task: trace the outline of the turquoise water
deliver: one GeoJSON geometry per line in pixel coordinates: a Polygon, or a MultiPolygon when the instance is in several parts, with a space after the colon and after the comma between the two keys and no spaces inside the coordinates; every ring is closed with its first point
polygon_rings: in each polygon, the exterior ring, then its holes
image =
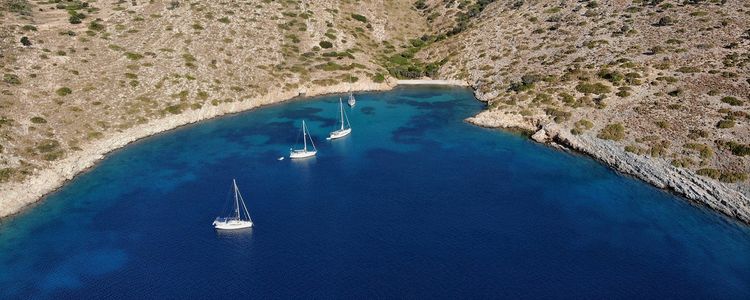
{"type": "Polygon", "coordinates": [[[468,89],[435,87],[410,87],[382,93],[361,94],[356,108],[348,112],[354,131],[347,139],[329,142],[323,138],[336,127],[338,95],[291,102],[188,126],[143,140],[118,151],[32,209],[0,224],[0,298],[207,298],[232,296],[262,298],[316,297],[335,298],[373,297],[498,298],[750,298],[750,229],[631,178],[621,176],[588,158],[547,148],[516,135],[472,126],[462,121],[482,109],[468,89]],[[210,222],[229,205],[232,178],[236,178],[256,224],[252,230],[217,234],[210,222]],[[278,160],[295,141],[302,118],[307,120],[318,147],[318,158],[305,161],[278,160]]]}

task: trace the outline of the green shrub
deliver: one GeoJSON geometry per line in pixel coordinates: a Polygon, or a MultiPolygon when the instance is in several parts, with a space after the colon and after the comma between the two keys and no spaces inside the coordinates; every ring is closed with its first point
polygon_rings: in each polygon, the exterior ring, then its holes
{"type": "Polygon", "coordinates": [[[59,149],[60,145],[58,141],[50,139],[46,139],[41,141],[37,144],[36,149],[41,153],[46,153],[54,151],[59,149]]]}
{"type": "Polygon", "coordinates": [[[678,72],[685,73],[697,73],[701,71],[698,67],[686,66],[685,66],[677,69],[678,72]]]}
{"type": "Polygon", "coordinates": [[[13,74],[4,74],[3,77],[3,82],[16,85],[21,83],[20,79],[17,75],[13,74]]]}
{"type": "Polygon", "coordinates": [[[716,126],[718,128],[724,129],[727,128],[731,128],[735,126],[735,122],[733,120],[729,119],[723,119],[718,122],[716,126]]]}
{"type": "Polygon", "coordinates": [[[727,96],[728,97],[724,97],[720,100],[723,102],[729,104],[733,106],[739,106],[744,104],[744,102],[743,101],[736,98],[735,97],[727,96]]]}
{"type": "Polygon", "coordinates": [[[683,145],[684,148],[699,151],[701,159],[708,159],[712,157],[714,153],[712,149],[708,145],[695,143],[687,143],[683,145]]]}
{"type": "Polygon", "coordinates": [[[723,182],[733,183],[746,181],[748,179],[748,175],[746,173],[738,172],[721,172],[723,173],[719,176],[719,180],[723,182]]]}
{"type": "Polygon", "coordinates": [[[597,136],[598,138],[608,140],[618,141],[622,140],[625,136],[625,129],[623,125],[619,123],[609,124],[600,130],[599,134],[597,136]]]}
{"type": "Polygon", "coordinates": [[[42,124],[47,123],[47,120],[41,117],[37,116],[35,117],[33,117],[30,119],[32,123],[37,124],[42,124]]]}
{"type": "Polygon", "coordinates": [[[333,44],[331,42],[327,41],[322,41],[320,42],[319,43],[320,47],[324,49],[332,48],[333,46],[333,44]]]}
{"type": "Polygon", "coordinates": [[[372,80],[377,83],[381,83],[385,81],[385,76],[382,74],[378,73],[372,77],[372,80]]]}
{"type": "Polygon", "coordinates": [[[675,24],[676,21],[671,17],[669,16],[664,16],[659,19],[655,25],[656,26],[670,26],[674,24],[675,24]]]}
{"type": "Polygon", "coordinates": [[[177,104],[175,105],[171,105],[166,108],[166,111],[172,114],[179,114],[183,112],[184,106],[183,104],[177,104]]]}
{"type": "Polygon", "coordinates": [[[85,16],[84,14],[74,13],[75,14],[71,14],[68,20],[70,24],[79,24],[81,23],[83,18],[85,18],[85,16]]]}
{"type": "Polygon", "coordinates": [[[576,91],[586,94],[594,94],[599,95],[608,93],[612,90],[606,85],[601,83],[579,83],[576,87],[576,91]]]}
{"type": "Polygon", "coordinates": [[[128,59],[133,60],[139,60],[143,58],[143,55],[139,54],[140,53],[129,52],[125,52],[124,54],[128,59]]]}
{"type": "Polygon", "coordinates": [[[554,121],[557,123],[560,123],[566,121],[570,118],[571,114],[570,112],[564,111],[554,108],[547,108],[546,107],[545,112],[548,116],[552,116],[554,121]]]}
{"type": "Polygon", "coordinates": [[[702,176],[711,177],[709,178],[720,180],[720,181],[732,183],[740,181],[744,181],[748,179],[748,175],[746,173],[732,172],[723,172],[717,169],[709,168],[703,168],[696,171],[697,174],[702,176]]]}
{"type": "Polygon", "coordinates": [[[628,145],[624,147],[624,151],[640,155],[644,154],[646,151],[646,149],[641,148],[635,145],[628,145]]]}
{"type": "Polygon", "coordinates": [[[682,158],[678,159],[675,159],[671,161],[671,165],[682,168],[688,168],[694,165],[695,163],[694,161],[689,158],[682,158]]]}
{"type": "Polygon", "coordinates": [[[97,20],[90,22],[88,26],[88,29],[94,31],[103,31],[105,28],[105,26],[97,21],[99,20],[97,18],[97,20]]]}
{"type": "Polygon", "coordinates": [[[587,130],[593,128],[593,124],[590,120],[582,119],[574,123],[574,128],[570,130],[572,134],[577,135],[581,134],[587,130]]]}
{"type": "Polygon", "coordinates": [[[609,69],[603,69],[598,72],[598,76],[603,79],[604,79],[613,83],[621,82],[624,78],[623,74],[620,73],[620,72],[608,70],[609,69]]]}
{"type": "Polygon", "coordinates": [[[2,183],[10,181],[11,178],[15,171],[13,168],[4,168],[0,169],[0,183],[2,183]]]}
{"type": "Polygon", "coordinates": [[[70,88],[66,87],[62,87],[56,90],[56,94],[60,96],[64,96],[68,95],[72,93],[72,91],[70,88]]]}
{"type": "Polygon", "coordinates": [[[367,22],[367,18],[365,16],[357,14],[352,13],[351,15],[353,19],[354,19],[361,22],[365,23],[367,22]]]}
{"type": "Polygon", "coordinates": [[[218,21],[222,23],[226,24],[230,23],[230,19],[227,17],[221,17],[223,18],[219,18],[218,21]]]}

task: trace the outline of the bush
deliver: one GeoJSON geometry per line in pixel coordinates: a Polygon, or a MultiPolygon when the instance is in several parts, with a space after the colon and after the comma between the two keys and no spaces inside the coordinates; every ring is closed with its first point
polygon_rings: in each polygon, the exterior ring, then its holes
{"type": "Polygon", "coordinates": [[[723,102],[729,104],[733,106],[739,106],[744,104],[744,102],[743,101],[736,98],[735,97],[727,96],[728,97],[724,97],[720,100],[723,102]]]}
{"type": "Polygon", "coordinates": [[[385,81],[385,76],[383,74],[377,73],[379,74],[374,75],[372,79],[373,81],[377,83],[381,83],[385,81]]]}
{"type": "Polygon", "coordinates": [[[94,31],[101,31],[105,29],[105,27],[103,24],[96,22],[100,19],[97,19],[97,20],[90,22],[88,26],[88,29],[94,31]]]}
{"type": "Polygon", "coordinates": [[[655,123],[657,126],[658,127],[662,129],[666,129],[670,127],[670,123],[666,121],[662,120],[658,120],[660,121],[656,121],[655,123]]]}
{"type": "Polygon", "coordinates": [[[703,168],[696,171],[698,175],[704,176],[719,180],[723,182],[727,182],[732,183],[740,181],[744,181],[748,179],[748,175],[746,173],[732,172],[723,172],[717,169],[709,168],[703,168]]]}
{"type": "Polygon", "coordinates": [[[10,168],[4,168],[0,169],[0,183],[10,181],[10,179],[14,172],[14,169],[10,168]]]}
{"type": "Polygon", "coordinates": [[[623,74],[619,72],[615,71],[611,71],[606,69],[603,69],[598,72],[598,76],[603,79],[604,79],[613,83],[621,82],[624,78],[623,74]]]}
{"type": "Polygon", "coordinates": [[[552,116],[554,121],[557,123],[560,123],[568,120],[572,114],[570,112],[564,111],[554,108],[547,108],[546,107],[545,112],[548,116],[552,116]]]}
{"type": "Polygon", "coordinates": [[[675,21],[672,17],[668,16],[664,16],[659,19],[655,25],[658,26],[670,26],[674,24],[675,22],[675,21]]]}
{"type": "Polygon", "coordinates": [[[716,126],[718,128],[724,129],[727,128],[731,128],[735,126],[735,122],[733,120],[729,119],[723,119],[718,122],[716,126]]]}
{"type": "Polygon", "coordinates": [[[357,14],[352,13],[351,15],[353,19],[354,19],[361,22],[365,23],[367,22],[367,18],[365,16],[357,14]]]}
{"type": "Polygon", "coordinates": [[[698,67],[686,66],[685,66],[677,69],[676,71],[683,73],[697,73],[701,71],[698,67]]]}
{"type": "Polygon", "coordinates": [[[736,172],[722,172],[722,173],[719,178],[720,181],[724,182],[733,183],[738,182],[745,181],[748,179],[748,175],[746,173],[736,172]]]}
{"type": "Polygon", "coordinates": [[[143,58],[143,55],[139,54],[140,53],[129,52],[125,52],[124,54],[128,59],[133,60],[139,60],[143,58]]]}
{"type": "Polygon", "coordinates": [[[319,43],[320,47],[324,49],[332,48],[333,46],[333,44],[331,42],[327,41],[322,41],[320,42],[319,43]]]}
{"type": "Polygon", "coordinates": [[[601,139],[609,140],[618,141],[622,140],[625,136],[625,129],[623,125],[619,123],[610,124],[601,129],[597,137],[601,139]]]}
{"type": "Polygon", "coordinates": [[[671,165],[676,167],[687,168],[692,166],[696,163],[694,161],[689,158],[682,158],[678,159],[675,159],[671,161],[671,165]]]}
{"type": "Polygon", "coordinates": [[[576,87],[576,91],[586,94],[594,94],[599,95],[608,93],[612,90],[606,85],[601,83],[579,83],[576,87]]]}
{"type": "Polygon", "coordinates": [[[72,93],[72,91],[70,88],[66,87],[62,87],[56,90],[56,94],[60,96],[64,96],[68,95],[72,93]]]}
{"type": "Polygon", "coordinates": [[[712,157],[713,155],[713,151],[708,145],[695,143],[687,143],[683,145],[684,148],[699,151],[701,159],[708,159],[712,157]]]}
{"type": "Polygon", "coordinates": [[[47,123],[47,120],[41,117],[35,116],[37,117],[33,117],[30,119],[32,123],[37,124],[42,124],[47,123]]]}
{"type": "Polygon", "coordinates": [[[185,108],[183,104],[177,104],[175,105],[167,106],[166,111],[172,114],[178,114],[182,113],[183,109],[185,108]]]}
{"type": "Polygon", "coordinates": [[[580,121],[575,122],[574,127],[575,128],[571,129],[571,133],[575,135],[578,135],[592,128],[593,128],[593,124],[591,121],[584,119],[578,120],[580,121]]]}
{"type": "Polygon", "coordinates": [[[27,47],[32,45],[32,44],[29,39],[28,37],[24,36],[20,39],[20,41],[22,45],[27,47]]]}
{"type": "Polygon", "coordinates": [[[18,76],[14,74],[4,74],[3,77],[3,82],[16,85],[21,83],[21,82],[18,76]]]}
{"type": "Polygon", "coordinates": [[[56,150],[60,147],[60,143],[56,140],[46,139],[47,140],[43,140],[37,145],[36,149],[41,153],[46,153],[51,152],[56,150]]]}

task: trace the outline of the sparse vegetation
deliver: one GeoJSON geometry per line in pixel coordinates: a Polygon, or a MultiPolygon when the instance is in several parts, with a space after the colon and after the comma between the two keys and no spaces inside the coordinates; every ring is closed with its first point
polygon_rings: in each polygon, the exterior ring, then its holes
{"type": "Polygon", "coordinates": [[[56,94],[59,96],[64,96],[68,95],[72,93],[72,91],[70,88],[66,87],[61,87],[56,90],[56,94]]]}
{"type": "Polygon", "coordinates": [[[618,141],[624,139],[625,135],[625,129],[623,125],[619,123],[615,123],[613,124],[609,124],[602,128],[597,136],[598,138],[607,140],[618,141]]]}
{"type": "Polygon", "coordinates": [[[729,104],[733,106],[740,106],[744,104],[744,102],[743,101],[736,98],[735,97],[727,96],[728,97],[724,97],[720,100],[723,102],[729,104]]]}

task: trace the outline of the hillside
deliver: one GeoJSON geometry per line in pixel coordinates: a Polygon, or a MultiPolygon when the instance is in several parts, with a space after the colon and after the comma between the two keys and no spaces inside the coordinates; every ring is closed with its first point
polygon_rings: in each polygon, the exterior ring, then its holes
{"type": "Polygon", "coordinates": [[[438,77],[467,80],[476,88],[478,97],[488,103],[488,110],[470,121],[484,126],[517,127],[533,133],[543,129],[534,138],[577,148],[657,185],[690,195],[693,189],[706,189],[695,194],[697,198],[712,197],[717,209],[736,216],[748,208],[750,153],[747,104],[750,93],[749,63],[750,59],[750,4],[740,1],[495,1],[484,9],[467,30],[443,42],[430,45],[417,56],[447,58],[438,77]],[[663,175],[676,173],[685,180],[650,180],[641,174],[664,167],[663,175]],[[601,145],[614,146],[606,154],[597,152],[601,145]],[[627,166],[628,160],[643,162],[640,167],[627,166]],[[605,156],[621,157],[610,162],[605,156]],[[735,194],[725,188],[737,190],[743,194],[735,194]]]}
{"type": "Polygon", "coordinates": [[[313,5],[297,1],[34,1],[5,0],[3,4],[2,56],[0,60],[3,76],[0,99],[0,182],[20,182],[63,159],[78,155],[87,145],[138,125],[153,123],[170,116],[192,111],[202,111],[221,104],[241,102],[287,92],[304,93],[310,89],[352,82],[383,82],[386,71],[377,65],[374,54],[386,51],[426,28],[416,11],[410,9],[411,3],[388,2],[372,3],[345,1],[315,1],[313,5]],[[30,42],[26,47],[20,41],[24,38],[30,42]]]}
{"type": "Polygon", "coordinates": [[[525,0],[311,1],[41,1],[3,0],[0,68],[3,75],[0,98],[0,190],[14,191],[41,183],[52,186],[47,169],[67,180],[99,156],[134,139],[191,122],[297,96],[355,89],[388,89],[396,79],[425,77],[466,81],[474,87],[478,99],[487,102],[487,110],[468,120],[480,126],[521,128],[536,140],[584,152],[622,171],[750,223],[748,105],[750,94],[750,4],[740,1],[665,0],[557,1],[525,0]]]}

